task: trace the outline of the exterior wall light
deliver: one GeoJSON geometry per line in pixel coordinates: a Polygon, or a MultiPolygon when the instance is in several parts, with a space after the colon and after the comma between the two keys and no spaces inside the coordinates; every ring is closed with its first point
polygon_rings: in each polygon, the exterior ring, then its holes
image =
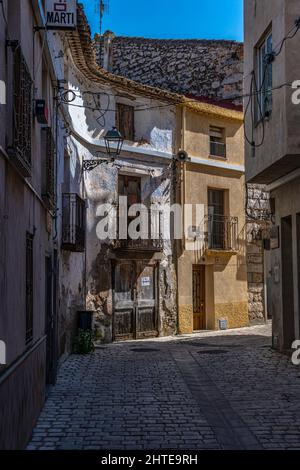
{"type": "Polygon", "coordinates": [[[113,160],[118,157],[119,157],[122,150],[124,139],[121,134],[116,127],[113,127],[112,129],[108,131],[104,137],[107,154],[110,159],[113,160]]]}
{"type": "Polygon", "coordinates": [[[92,160],[85,160],[83,163],[83,171],[91,171],[100,165],[104,163],[108,164],[108,163],[112,162],[119,157],[121,153],[124,140],[121,134],[116,127],[114,127],[106,133],[104,137],[107,157],[105,158],[99,158],[92,160]]]}

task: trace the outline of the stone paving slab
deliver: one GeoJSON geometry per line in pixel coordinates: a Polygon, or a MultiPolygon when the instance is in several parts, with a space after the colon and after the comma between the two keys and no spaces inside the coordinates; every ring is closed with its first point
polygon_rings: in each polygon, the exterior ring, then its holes
{"type": "Polygon", "coordinates": [[[270,350],[271,334],[270,325],[223,332],[207,332],[189,336],[113,344],[97,350],[89,356],[72,356],[61,366],[56,386],[52,388],[28,447],[35,450],[49,449],[96,449],[100,450],[127,449],[181,449],[300,449],[300,368],[293,366],[288,358],[270,350]]]}

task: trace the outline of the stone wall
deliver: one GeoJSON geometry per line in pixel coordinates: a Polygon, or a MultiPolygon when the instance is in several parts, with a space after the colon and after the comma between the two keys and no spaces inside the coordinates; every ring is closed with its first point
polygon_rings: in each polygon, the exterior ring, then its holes
{"type": "Polygon", "coordinates": [[[212,40],[168,40],[125,37],[116,37],[110,32],[106,32],[102,37],[95,35],[95,47],[99,65],[108,69],[115,74],[123,76],[141,83],[187,95],[206,97],[215,100],[230,100],[238,104],[242,104],[238,97],[242,94],[243,86],[243,44],[234,41],[212,40]]]}
{"type": "Polygon", "coordinates": [[[248,185],[247,220],[247,259],[248,281],[249,313],[249,318],[251,323],[261,323],[265,322],[266,316],[265,312],[264,271],[264,252],[262,234],[268,225],[269,203],[269,195],[264,186],[256,185],[248,185]]]}

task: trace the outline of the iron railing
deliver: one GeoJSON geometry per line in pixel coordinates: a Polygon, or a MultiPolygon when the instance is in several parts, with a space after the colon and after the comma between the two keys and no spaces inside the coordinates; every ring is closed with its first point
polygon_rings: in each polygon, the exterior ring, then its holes
{"type": "Polygon", "coordinates": [[[51,127],[46,127],[42,129],[43,135],[43,148],[45,151],[45,165],[44,184],[43,199],[46,205],[50,210],[55,208],[56,201],[55,180],[55,143],[51,127]]]}
{"type": "Polygon", "coordinates": [[[217,215],[208,215],[205,220],[206,224],[206,228],[205,231],[207,235],[207,247],[209,250],[232,251],[236,251],[238,248],[238,218],[234,217],[217,215]]]}
{"type": "Polygon", "coordinates": [[[127,239],[121,239],[124,235],[124,226],[122,220],[125,216],[125,226],[126,224],[126,214],[121,212],[122,210],[119,206],[117,210],[118,218],[118,228],[117,239],[114,245],[116,249],[150,251],[158,252],[162,251],[164,246],[162,230],[163,224],[163,215],[162,211],[156,210],[146,209],[137,214],[137,217],[141,216],[142,224],[139,228],[141,235],[139,238],[135,239],[131,238],[128,229],[131,223],[135,218],[127,217],[127,239]],[[122,225],[122,231],[121,233],[120,225],[122,225]]]}
{"type": "Polygon", "coordinates": [[[13,140],[12,147],[10,150],[11,157],[15,164],[23,175],[28,178],[31,174],[31,155],[32,147],[31,143],[32,119],[32,104],[33,82],[26,62],[19,45],[14,52],[13,88],[13,140]]]}
{"type": "Polygon", "coordinates": [[[62,239],[62,247],[64,250],[76,252],[84,252],[85,248],[85,216],[86,212],[85,205],[85,201],[76,194],[70,193],[64,193],[63,196],[62,239]]]}
{"type": "Polygon", "coordinates": [[[226,144],[224,143],[212,141],[210,141],[210,155],[222,158],[226,158],[226,144]]]}

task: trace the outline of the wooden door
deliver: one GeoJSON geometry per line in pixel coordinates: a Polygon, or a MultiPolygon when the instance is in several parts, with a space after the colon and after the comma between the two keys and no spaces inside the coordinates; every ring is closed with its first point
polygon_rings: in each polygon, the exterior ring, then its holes
{"type": "Polygon", "coordinates": [[[114,340],[125,340],[134,339],[135,335],[135,307],[134,288],[135,278],[134,280],[135,273],[134,264],[130,261],[126,262],[120,262],[116,264],[114,272],[114,317],[113,332],[114,340]]]}
{"type": "Polygon", "coordinates": [[[114,273],[114,309],[113,332],[113,337],[115,341],[154,337],[158,335],[157,322],[157,269],[155,265],[149,265],[142,261],[129,261],[116,262],[114,273]]]}
{"type": "Polygon", "coordinates": [[[155,265],[146,265],[142,262],[137,262],[137,272],[138,272],[136,288],[137,313],[136,332],[136,337],[140,339],[145,338],[158,336],[157,325],[157,283],[156,279],[157,275],[157,269],[155,265]]]}
{"type": "Polygon", "coordinates": [[[204,330],[206,327],[206,314],[205,291],[205,266],[198,265],[193,267],[193,317],[194,331],[204,330]]]}

